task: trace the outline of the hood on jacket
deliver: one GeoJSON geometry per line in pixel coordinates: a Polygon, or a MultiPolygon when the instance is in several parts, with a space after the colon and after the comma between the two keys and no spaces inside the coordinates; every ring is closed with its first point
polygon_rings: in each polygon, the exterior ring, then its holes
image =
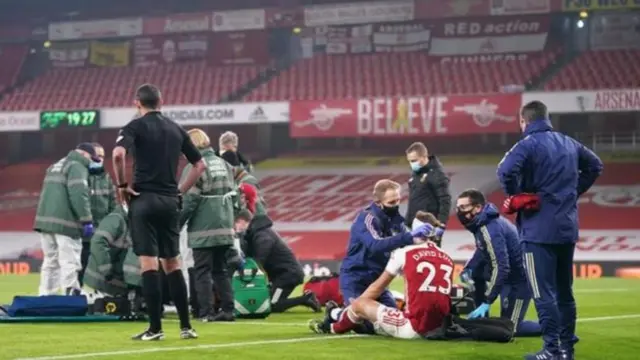
{"type": "Polygon", "coordinates": [[[254,234],[258,231],[263,230],[267,228],[273,227],[273,223],[271,219],[266,215],[257,215],[255,216],[254,216],[249,225],[247,229],[247,233],[250,233],[254,234]]]}
{"type": "Polygon", "coordinates": [[[477,231],[480,227],[485,226],[490,222],[500,216],[498,208],[492,203],[486,203],[480,213],[479,213],[468,223],[464,226],[470,231],[473,232],[477,231]]]}
{"type": "Polygon", "coordinates": [[[537,119],[528,124],[525,128],[523,135],[523,137],[525,137],[534,133],[548,131],[553,131],[553,127],[549,119],[537,119]]]}
{"type": "Polygon", "coordinates": [[[71,150],[67,156],[70,159],[78,162],[85,166],[88,169],[89,166],[92,161],[88,159],[81,154],[77,151],[75,150],[71,150]]]}
{"type": "Polygon", "coordinates": [[[432,155],[428,156],[429,161],[426,165],[419,169],[416,173],[419,174],[426,173],[431,170],[434,169],[440,169],[442,172],[443,165],[435,155],[432,155]]]}

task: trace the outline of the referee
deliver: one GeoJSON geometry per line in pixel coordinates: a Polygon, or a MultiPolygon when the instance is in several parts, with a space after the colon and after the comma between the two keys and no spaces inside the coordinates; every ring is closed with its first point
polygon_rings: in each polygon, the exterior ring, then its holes
{"type": "Polygon", "coordinates": [[[190,325],[186,285],[181,269],[179,254],[179,222],[181,203],[181,195],[191,188],[206,168],[201,155],[183,128],[163,115],[159,110],[162,101],[160,92],[154,85],[144,84],[137,89],[135,101],[140,116],[130,122],[120,130],[113,153],[113,162],[120,201],[129,203],[129,217],[134,253],[139,256],[142,275],[142,292],[146,302],[150,325],[147,330],[133,337],[132,339],[146,341],[160,340],[164,338],[161,321],[162,303],[161,285],[158,258],[167,276],[170,293],[178,312],[182,339],[194,339],[199,337],[190,325]],[[189,162],[194,165],[182,184],[178,186],[176,176],[180,154],[184,154],[189,162]],[[133,180],[132,184],[126,183],[125,164],[125,156],[128,151],[135,157],[133,180]]]}

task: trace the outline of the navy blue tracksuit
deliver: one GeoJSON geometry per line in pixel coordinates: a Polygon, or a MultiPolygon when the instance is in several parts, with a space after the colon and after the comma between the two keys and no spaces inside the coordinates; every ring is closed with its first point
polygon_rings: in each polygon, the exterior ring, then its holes
{"type": "Polygon", "coordinates": [[[531,290],[542,328],[545,349],[555,355],[560,350],[573,351],[573,346],[577,340],[575,333],[576,308],[572,290],[573,278],[572,264],[575,244],[578,239],[578,222],[577,203],[578,197],[590,188],[602,171],[603,165],[600,159],[590,150],[570,137],[554,131],[548,119],[539,119],[528,124],[521,139],[505,155],[498,167],[497,174],[504,191],[510,196],[522,193],[533,193],[541,197],[540,211],[518,211],[516,222],[523,249],[524,262],[531,290]]]}
{"type": "MultiPolygon", "coordinates": [[[[474,235],[476,247],[475,253],[465,266],[465,270],[470,269],[477,284],[482,285],[488,281],[482,301],[491,305],[500,295],[501,312],[500,316],[511,319],[516,327],[516,336],[540,336],[540,327],[537,323],[529,322],[523,322],[531,297],[522,260],[522,251],[516,227],[508,220],[500,216],[497,208],[492,203],[487,203],[479,214],[464,226],[474,235]]],[[[476,288],[477,292],[483,290],[482,286],[476,288]]]]}
{"type": "MultiPolygon", "coordinates": [[[[396,249],[413,244],[413,237],[404,226],[404,219],[399,213],[391,217],[385,214],[380,207],[373,203],[360,212],[351,226],[349,242],[346,256],[341,265],[339,277],[340,281],[340,289],[346,304],[349,304],[350,300],[359,297],[383,272],[389,260],[391,252],[396,249]]],[[[389,291],[385,291],[377,301],[387,306],[395,308],[397,304],[389,291]]]]}

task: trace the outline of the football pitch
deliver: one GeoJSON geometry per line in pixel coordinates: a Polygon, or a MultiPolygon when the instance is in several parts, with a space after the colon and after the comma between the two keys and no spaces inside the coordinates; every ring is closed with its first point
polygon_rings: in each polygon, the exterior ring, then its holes
{"type": "MultiPolygon", "coordinates": [[[[508,344],[493,344],[464,341],[452,342],[404,341],[371,336],[321,336],[310,333],[306,326],[307,320],[320,316],[300,307],[286,314],[276,314],[263,321],[250,320],[231,323],[193,323],[200,336],[199,340],[180,340],[178,336],[178,324],[172,316],[164,322],[165,340],[158,342],[133,342],[128,337],[145,328],[145,323],[0,324],[0,359],[44,360],[65,359],[123,359],[184,360],[205,358],[226,359],[293,359],[366,359],[403,360],[419,358],[460,360],[469,359],[520,359],[524,353],[540,350],[541,339],[518,339],[508,344]]],[[[575,287],[579,316],[577,332],[581,340],[576,349],[576,359],[640,359],[640,280],[605,278],[590,280],[577,280],[575,287]]],[[[0,303],[9,303],[15,294],[33,294],[38,285],[38,276],[0,276],[0,303]]],[[[528,313],[528,318],[536,318],[532,304],[528,313]]],[[[402,283],[396,283],[394,287],[401,289],[402,283]]]]}

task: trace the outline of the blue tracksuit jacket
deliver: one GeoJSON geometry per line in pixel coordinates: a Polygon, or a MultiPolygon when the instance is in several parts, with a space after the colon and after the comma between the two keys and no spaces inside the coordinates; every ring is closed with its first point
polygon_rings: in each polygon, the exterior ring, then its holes
{"type": "Polygon", "coordinates": [[[500,216],[495,204],[487,203],[482,210],[466,227],[475,237],[476,251],[465,267],[474,270],[478,264],[487,264],[489,268],[489,275],[485,301],[491,305],[500,294],[504,285],[521,286],[526,290],[526,275],[523,263],[522,252],[516,228],[510,221],[500,216]]]}
{"type": "Polygon", "coordinates": [[[413,239],[410,233],[404,228],[404,218],[399,214],[391,218],[386,215],[378,205],[372,204],[360,212],[351,226],[349,242],[347,253],[341,265],[340,272],[340,283],[344,293],[347,288],[366,288],[380,276],[388,263],[391,251],[404,246],[413,244],[413,239]]]}
{"type": "Polygon", "coordinates": [[[521,139],[505,155],[498,167],[497,174],[506,195],[515,195],[521,193],[535,193],[541,197],[541,208],[538,212],[519,211],[516,221],[521,241],[551,244],[560,244],[575,243],[578,239],[578,225],[577,202],[578,197],[590,188],[602,171],[603,165],[600,159],[590,150],[572,138],[561,133],[554,131],[548,119],[540,119],[528,124],[521,139]]]}

